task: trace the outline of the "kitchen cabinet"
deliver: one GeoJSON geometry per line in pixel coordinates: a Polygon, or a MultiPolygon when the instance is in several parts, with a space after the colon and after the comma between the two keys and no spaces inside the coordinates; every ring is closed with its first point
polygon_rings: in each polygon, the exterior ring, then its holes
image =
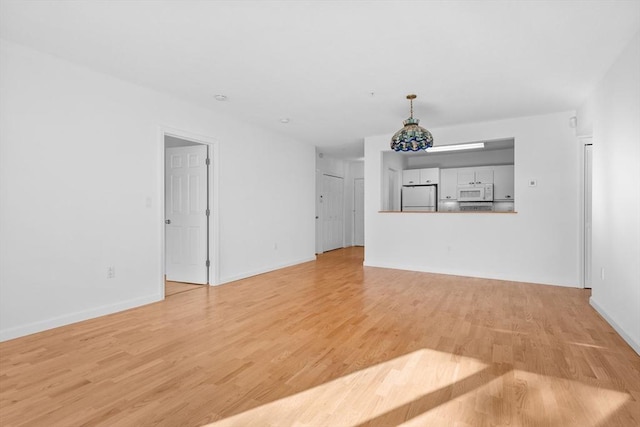
{"type": "Polygon", "coordinates": [[[457,180],[457,185],[485,184],[492,183],[494,182],[494,177],[493,166],[491,167],[461,168],[458,169],[457,180]]]}
{"type": "Polygon", "coordinates": [[[418,169],[412,169],[408,170],[403,170],[402,173],[402,185],[418,185],[420,182],[420,170],[418,169]]]}
{"type": "Polygon", "coordinates": [[[494,166],[493,169],[494,191],[494,200],[514,200],[514,165],[502,165],[500,166],[494,166]]]}
{"type": "Polygon", "coordinates": [[[493,183],[494,181],[494,171],[491,169],[484,169],[482,170],[477,170],[476,173],[476,184],[486,184],[493,183]]]}
{"type": "Polygon", "coordinates": [[[426,185],[433,184],[439,184],[439,168],[428,168],[426,169],[420,169],[420,184],[426,185]]]}
{"type": "Polygon", "coordinates": [[[439,168],[427,168],[423,169],[413,169],[403,170],[403,174],[402,185],[422,185],[437,184],[439,181],[439,168]]]}
{"type": "Polygon", "coordinates": [[[440,169],[440,180],[439,191],[441,200],[457,200],[458,169],[454,168],[447,169],[440,169]]]}

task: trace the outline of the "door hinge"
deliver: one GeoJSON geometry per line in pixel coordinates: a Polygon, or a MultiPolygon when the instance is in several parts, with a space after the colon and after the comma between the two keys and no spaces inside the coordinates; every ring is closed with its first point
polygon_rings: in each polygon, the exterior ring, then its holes
{"type": "Polygon", "coordinates": [[[210,260],[206,260],[206,267],[210,267],[210,260]]]}
{"type": "Polygon", "coordinates": [[[206,160],[206,165],[209,166],[210,164],[210,158],[207,157],[206,160]]]}
{"type": "Polygon", "coordinates": [[[208,207],[205,212],[206,214],[206,216],[210,216],[210,210],[208,207]]]}

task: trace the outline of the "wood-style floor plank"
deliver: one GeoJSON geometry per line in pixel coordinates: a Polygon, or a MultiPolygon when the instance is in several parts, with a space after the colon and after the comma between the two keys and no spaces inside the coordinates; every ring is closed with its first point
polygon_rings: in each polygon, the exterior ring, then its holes
{"type": "Polygon", "coordinates": [[[319,255],[318,260],[213,288],[205,287],[175,294],[163,302],[0,343],[0,425],[7,426],[359,426],[640,426],[640,358],[588,304],[588,290],[363,267],[363,248],[350,248],[319,255]]]}
{"type": "Polygon", "coordinates": [[[187,283],[171,281],[165,280],[165,297],[173,295],[180,293],[198,289],[207,285],[202,285],[187,283]]]}

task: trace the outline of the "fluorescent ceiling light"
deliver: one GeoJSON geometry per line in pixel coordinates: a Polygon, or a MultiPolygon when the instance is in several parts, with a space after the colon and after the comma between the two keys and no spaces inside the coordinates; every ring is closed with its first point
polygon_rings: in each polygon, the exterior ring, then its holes
{"type": "Polygon", "coordinates": [[[425,150],[428,152],[436,152],[455,151],[460,150],[475,149],[484,148],[485,144],[483,143],[471,143],[467,144],[449,145],[430,147],[425,150]]]}

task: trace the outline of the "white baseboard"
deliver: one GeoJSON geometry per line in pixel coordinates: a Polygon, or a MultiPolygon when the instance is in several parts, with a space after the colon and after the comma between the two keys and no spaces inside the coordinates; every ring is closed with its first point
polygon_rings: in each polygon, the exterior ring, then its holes
{"type": "Polygon", "coordinates": [[[598,304],[591,296],[589,302],[590,304],[609,324],[623,339],[636,353],[640,355],[640,343],[635,341],[630,335],[626,333],[624,329],[613,320],[611,316],[605,311],[603,307],[598,304]]]}
{"type": "Polygon", "coordinates": [[[273,271],[307,262],[313,261],[317,260],[315,255],[313,256],[304,258],[273,266],[262,269],[245,272],[241,274],[237,275],[220,278],[218,283],[211,286],[219,285],[243,279],[261,274],[267,273],[273,271]]]}
{"type": "Polygon", "coordinates": [[[576,288],[582,288],[577,284],[566,284],[543,280],[533,280],[529,277],[512,277],[501,275],[493,275],[480,271],[464,271],[448,269],[439,269],[427,268],[423,266],[404,265],[370,262],[365,259],[363,266],[402,270],[457,276],[478,278],[516,282],[528,283],[546,285],[576,288]]]}
{"type": "Polygon", "coordinates": [[[118,312],[148,304],[160,301],[165,297],[162,295],[155,294],[120,302],[115,304],[98,307],[74,313],[64,315],[11,328],[0,330],[0,342],[32,334],[86,320],[118,312]]]}

